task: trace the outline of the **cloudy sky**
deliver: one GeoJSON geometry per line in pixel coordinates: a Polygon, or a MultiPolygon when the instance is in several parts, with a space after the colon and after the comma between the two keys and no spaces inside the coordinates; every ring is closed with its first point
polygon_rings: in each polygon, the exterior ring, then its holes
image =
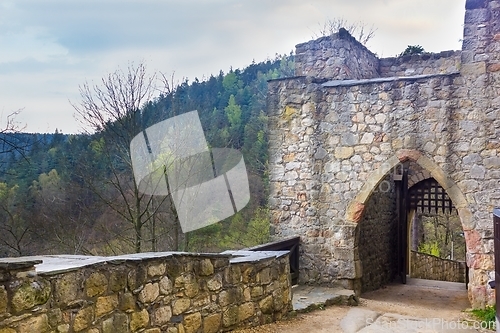
{"type": "Polygon", "coordinates": [[[253,61],[259,62],[292,51],[296,44],[310,40],[320,30],[320,26],[329,19],[342,18],[350,22],[361,22],[376,29],[375,36],[368,44],[369,48],[381,57],[393,56],[403,51],[407,45],[420,45],[430,52],[460,49],[465,0],[180,0],[0,0],[0,105],[1,125],[5,124],[6,115],[18,109],[23,109],[17,119],[24,125],[27,132],[54,132],[56,128],[66,133],[79,133],[79,126],[73,117],[74,111],[69,101],[79,103],[78,86],[87,81],[98,83],[101,77],[133,62],[145,62],[149,70],[175,74],[176,78],[200,79],[230,68],[243,68],[253,61]]]}

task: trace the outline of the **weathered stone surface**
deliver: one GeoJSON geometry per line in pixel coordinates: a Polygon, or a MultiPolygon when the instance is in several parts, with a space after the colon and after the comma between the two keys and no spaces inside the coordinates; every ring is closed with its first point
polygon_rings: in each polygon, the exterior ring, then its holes
{"type": "Polygon", "coordinates": [[[207,281],[207,288],[211,291],[216,291],[221,289],[222,287],[222,276],[218,274],[211,279],[207,281]]]}
{"type": "Polygon", "coordinates": [[[167,324],[172,316],[172,310],[170,306],[162,306],[164,307],[160,307],[154,311],[153,320],[156,325],[162,325],[167,324]]]}
{"type": "Polygon", "coordinates": [[[184,319],[183,325],[186,333],[195,333],[201,327],[202,323],[202,318],[200,312],[195,312],[197,313],[190,314],[185,316],[184,319]]]}
{"type": "Polygon", "coordinates": [[[116,295],[112,295],[108,296],[98,297],[96,302],[95,309],[95,317],[97,318],[102,317],[102,316],[111,312],[118,307],[118,296],[116,295]]]}
{"type": "Polygon", "coordinates": [[[161,294],[164,295],[168,295],[172,292],[173,288],[173,284],[171,280],[167,277],[166,276],[162,278],[159,283],[159,289],[161,294]]]}
{"type": "Polygon", "coordinates": [[[203,320],[203,333],[218,333],[221,325],[221,315],[222,314],[218,313],[205,317],[203,320]]]}
{"type": "Polygon", "coordinates": [[[31,333],[35,332],[44,333],[49,332],[50,328],[48,324],[48,319],[46,315],[42,313],[42,315],[31,317],[27,320],[23,322],[19,325],[18,332],[21,333],[31,333]]]}
{"type": "Polygon", "coordinates": [[[146,333],[161,333],[161,330],[158,328],[150,328],[152,329],[147,329],[143,332],[146,333]]]}
{"type": "Polygon", "coordinates": [[[156,300],[160,293],[159,284],[157,283],[149,283],[144,286],[144,288],[139,292],[138,297],[139,301],[143,303],[150,303],[156,300]]]}
{"type": "Polygon", "coordinates": [[[102,333],[129,333],[129,325],[128,318],[125,314],[121,313],[115,313],[113,316],[103,321],[102,326],[102,333]]]}
{"type": "Polygon", "coordinates": [[[234,329],[242,326],[242,321],[247,326],[281,318],[287,311],[284,306],[281,310],[272,309],[267,320],[258,309],[258,302],[264,297],[279,297],[289,308],[292,301],[282,295],[290,293],[288,256],[270,257],[255,253],[245,261],[230,263],[227,254],[205,260],[205,269],[201,269],[199,255],[178,254],[175,261],[169,262],[164,274],[175,272],[174,276],[159,276],[155,273],[160,268],[145,265],[147,260],[134,260],[130,262],[114,257],[111,264],[105,263],[76,269],[72,273],[50,274],[47,280],[39,276],[34,278],[34,274],[18,274],[0,284],[0,297],[3,301],[4,320],[0,322],[4,333],[25,333],[29,332],[56,333],[84,332],[89,333],[129,333],[136,332],[205,333],[218,332],[226,328],[234,329]],[[20,297],[24,295],[32,295],[32,288],[49,291],[42,304],[30,301],[38,297],[20,297]],[[18,299],[22,300],[19,304],[29,304],[29,308],[16,314],[12,312],[11,302],[18,299]],[[256,298],[252,299],[249,283],[254,287],[256,298]],[[121,279],[116,272],[122,272],[128,279],[121,279]],[[41,280],[45,287],[38,289],[41,280]],[[229,288],[222,289],[226,282],[229,288]],[[127,283],[129,277],[134,281],[127,283]],[[27,294],[25,288],[31,290],[27,294]],[[54,293],[50,292],[52,285],[54,293]]]}
{"type": "Polygon", "coordinates": [[[122,290],[124,290],[127,284],[127,272],[125,268],[121,268],[123,269],[116,269],[111,272],[109,280],[109,286],[111,291],[116,292],[122,290]]]}
{"type": "Polygon", "coordinates": [[[342,160],[343,159],[347,159],[351,157],[354,153],[354,149],[351,147],[336,147],[334,153],[335,158],[342,160]]]}
{"type": "Polygon", "coordinates": [[[78,311],[75,317],[73,324],[73,328],[75,332],[79,332],[87,328],[89,328],[92,323],[94,319],[94,314],[93,307],[91,306],[87,306],[78,311]]]}
{"type": "Polygon", "coordinates": [[[54,290],[56,302],[60,305],[66,305],[72,302],[77,299],[79,286],[79,280],[76,273],[68,273],[57,279],[54,284],[54,290]]]}
{"type": "Polygon", "coordinates": [[[119,296],[119,309],[125,312],[132,312],[136,310],[136,304],[134,295],[130,293],[121,293],[119,296]]]}
{"type": "Polygon", "coordinates": [[[7,292],[4,286],[0,286],[0,315],[6,312],[7,310],[8,301],[7,292]]]}
{"type": "Polygon", "coordinates": [[[149,314],[146,309],[142,309],[144,310],[138,312],[134,312],[131,314],[130,325],[130,330],[133,332],[137,331],[138,329],[147,327],[147,326],[149,322],[149,314]]]}
{"type": "Polygon", "coordinates": [[[238,306],[234,305],[232,305],[227,308],[223,313],[222,318],[223,326],[226,327],[230,327],[238,323],[238,306]]]}
{"type": "Polygon", "coordinates": [[[44,304],[46,303],[50,296],[51,290],[50,284],[48,281],[41,279],[36,279],[38,280],[29,281],[17,287],[13,290],[12,305],[14,311],[18,312],[29,309],[37,305],[44,304]]]}
{"type": "Polygon", "coordinates": [[[89,276],[85,282],[85,291],[87,296],[92,297],[96,296],[101,295],[106,291],[108,285],[108,281],[105,275],[99,272],[94,272],[89,276]]]}
{"type": "Polygon", "coordinates": [[[245,303],[239,306],[238,311],[238,321],[241,322],[242,322],[246,320],[254,315],[254,303],[250,302],[246,303],[245,303]]]}
{"type": "Polygon", "coordinates": [[[15,330],[11,328],[1,328],[0,331],[0,333],[17,333],[16,330],[15,330]]]}
{"type": "Polygon", "coordinates": [[[273,312],[274,308],[273,310],[274,303],[273,298],[272,296],[267,296],[266,298],[262,299],[259,303],[260,310],[265,314],[269,314],[273,312]]]}
{"type": "Polygon", "coordinates": [[[411,251],[411,268],[410,270],[412,278],[417,278],[424,279],[445,281],[465,283],[466,277],[465,272],[467,268],[465,262],[462,262],[439,258],[437,257],[422,253],[411,251]]]}
{"type": "Polygon", "coordinates": [[[184,312],[189,308],[191,304],[191,300],[187,298],[182,298],[175,300],[173,303],[173,307],[172,309],[173,315],[178,315],[184,312]]]}
{"type": "Polygon", "coordinates": [[[161,276],[165,274],[166,268],[166,267],[165,263],[160,263],[158,264],[152,264],[149,266],[148,267],[148,276],[151,277],[161,276]]]}
{"type": "Polygon", "coordinates": [[[357,223],[362,219],[365,208],[365,205],[361,203],[354,201],[349,208],[347,212],[346,219],[353,222],[357,223]]]}
{"type": "Polygon", "coordinates": [[[200,263],[200,275],[202,276],[206,276],[210,275],[214,273],[214,268],[212,263],[210,259],[203,259],[200,263]]]}

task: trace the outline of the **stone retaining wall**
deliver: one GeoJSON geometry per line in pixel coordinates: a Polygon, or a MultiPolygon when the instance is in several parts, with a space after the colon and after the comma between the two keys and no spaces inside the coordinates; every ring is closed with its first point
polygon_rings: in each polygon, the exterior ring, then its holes
{"type": "Polygon", "coordinates": [[[445,281],[466,283],[466,263],[463,261],[455,261],[441,258],[427,254],[414,251],[411,251],[410,267],[410,277],[416,278],[445,281]]]}
{"type": "Polygon", "coordinates": [[[41,258],[28,258],[15,261],[0,260],[0,333],[84,332],[91,333],[123,333],[133,332],[156,333],[212,333],[229,331],[238,327],[259,325],[281,319],[291,308],[291,292],[288,257],[287,252],[261,253],[243,253],[245,257],[233,257],[229,255],[197,255],[181,253],[131,255],[97,260],[91,257],[41,258]]]}

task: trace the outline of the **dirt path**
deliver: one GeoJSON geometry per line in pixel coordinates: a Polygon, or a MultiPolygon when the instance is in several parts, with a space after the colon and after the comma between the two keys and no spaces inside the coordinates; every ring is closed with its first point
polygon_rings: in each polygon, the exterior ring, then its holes
{"type": "MultiPolygon", "coordinates": [[[[360,307],[382,313],[395,313],[408,316],[426,318],[441,318],[449,321],[453,321],[470,318],[470,314],[463,311],[471,307],[465,290],[455,290],[441,289],[433,287],[409,284],[407,285],[395,284],[376,291],[366,293],[362,295],[360,307]]],[[[342,332],[340,322],[351,308],[346,306],[336,306],[307,313],[299,314],[294,318],[284,321],[259,327],[235,331],[239,333],[301,333],[306,332],[313,333],[342,332]]]]}

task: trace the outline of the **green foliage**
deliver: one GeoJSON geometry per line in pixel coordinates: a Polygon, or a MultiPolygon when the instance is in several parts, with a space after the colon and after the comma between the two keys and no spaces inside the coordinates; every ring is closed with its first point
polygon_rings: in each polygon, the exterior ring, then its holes
{"type": "Polygon", "coordinates": [[[421,243],[419,246],[418,250],[419,252],[431,255],[438,257],[440,257],[440,251],[438,242],[434,242],[430,243],[421,243]]]}
{"type": "Polygon", "coordinates": [[[406,49],[398,56],[402,56],[411,55],[421,54],[425,53],[425,51],[423,47],[419,45],[408,45],[406,49]]]}
{"type": "MultiPolygon", "coordinates": [[[[17,255],[21,253],[35,253],[116,254],[133,251],[133,247],[127,240],[135,231],[123,221],[128,209],[124,206],[116,205],[112,209],[102,203],[102,198],[112,203],[119,197],[130,201],[134,191],[133,178],[126,152],[127,145],[113,146],[112,135],[122,135],[126,129],[119,120],[106,124],[99,133],[91,135],[65,135],[59,132],[51,134],[12,134],[12,140],[25,143],[25,151],[0,154],[0,203],[9,203],[5,208],[17,218],[2,226],[9,229],[0,239],[8,244],[0,248],[0,255],[17,255]],[[121,192],[115,185],[118,181],[124,185],[121,192]],[[16,237],[6,238],[7,232],[13,232],[16,237]]],[[[266,101],[268,80],[294,75],[294,56],[290,54],[251,64],[247,67],[216,75],[203,80],[184,81],[168,93],[146,103],[139,112],[131,111],[122,117],[140,117],[135,133],[162,120],[197,109],[209,147],[232,147],[242,152],[250,180],[251,201],[243,210],[226,220],[183,235],[175,222],[175,211],[164,197],[153,209],[145,211],[143,249],[165,251],[174,250],[205,251],[216,252],[227,249],[249,247],[269,241],[269,221],[267,207],[267,126],[266,101]]]]}
{"type": "Polygon", "coordinates": [[[475,315],[477,319],[483,323],[488,323],[488,327],[494,328],[496,323],[496,305],[492,305],[494,306],[488,306],[483,309],[474,309],[470,311],[475,315]]]}

